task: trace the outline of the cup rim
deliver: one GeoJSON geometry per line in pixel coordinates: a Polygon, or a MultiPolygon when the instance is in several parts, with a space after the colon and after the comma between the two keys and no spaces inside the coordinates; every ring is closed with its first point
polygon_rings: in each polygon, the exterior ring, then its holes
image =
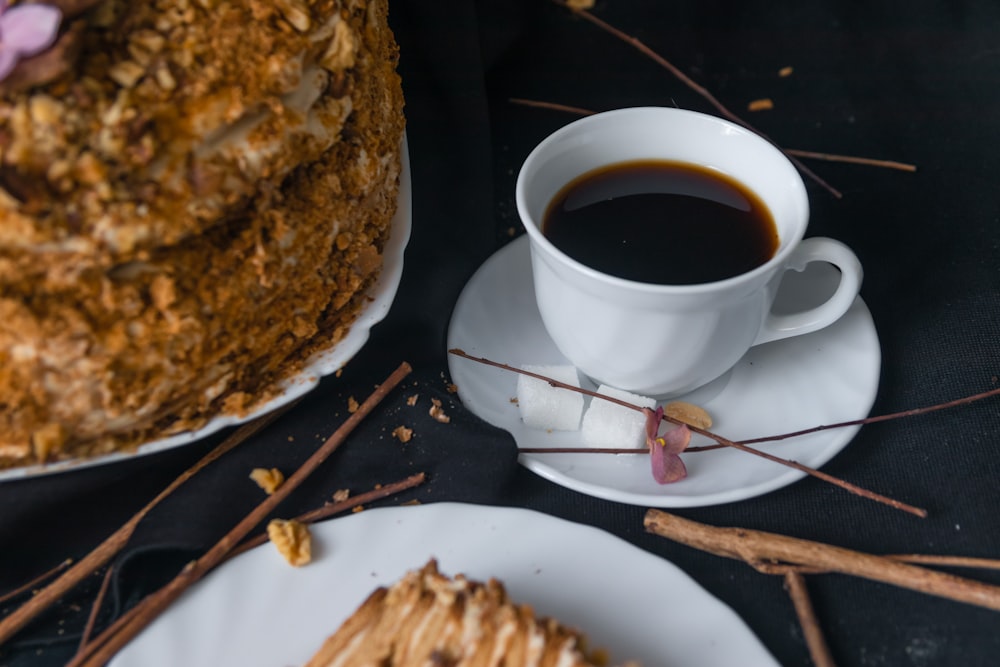
{"type": "Polygon", "coordinates": [[[672,107],[641,106],[620,108],[593,114],[573,121],[552,132],[534,147],[522,164],[515,183],[515,205],[532,246],[540,248],[553,258],[595,280],[611,286],[619,286],[648,293],[693,295],[724,290],[751,282],[760,277],[771,273],[784,262],[803,238],[808,224],[809,204],[805,185],[794,165],[783,152],[759,134],[726,119],[706,113],[672,107]],[[788,166],[796,176],[795,182],[805,208],[807,222],[790,236],[780,236],[778,249],[769,260],[750,270],[731,277],[709,282],[678,285],[642,282],[611,275],[597,270],[571,257],[558,248],[542,233],[539,222],[528,214],[525,190],[527,186],[525,173],[547,147],[580,128],[616,116],[650,112],[698,117],[721,125],[729,132],[739,134],[760,142],[763,148],[770,151],[788,166]]]}

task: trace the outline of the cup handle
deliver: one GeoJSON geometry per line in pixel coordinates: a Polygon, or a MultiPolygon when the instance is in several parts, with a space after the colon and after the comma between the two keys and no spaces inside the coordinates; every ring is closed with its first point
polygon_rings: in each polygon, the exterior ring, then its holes
{"type": "Polygon", "coordinates": [[[812,332],[824,328],[841,318],[854,303],[859,292],[863,275],[862,266],[854,252],[844,244],[831,238],[815,237],[802,240],[790,258],[785,270],[803,271],[810,262],[827,262],[837,267],[842,274],[836,291],[822,304],[800,312],[778,315],[770,312],[765,320],[754,345],[812,332]]]}

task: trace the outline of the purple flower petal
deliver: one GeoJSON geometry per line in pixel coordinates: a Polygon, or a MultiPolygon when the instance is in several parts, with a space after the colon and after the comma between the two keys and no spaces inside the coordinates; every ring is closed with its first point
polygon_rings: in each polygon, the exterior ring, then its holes
{"type": "Polygon", "coordinates": [[[668,454],[662,446],[656,445],[651,452],[651,467],[654,480],[661,484],[667,484],[679,481],[685,478],[687,475],[686,467],[680,457],[674,454],[668,454]]]}
{"type": "Polygon", "coordinates": [[[661,484],[667,484],[684,479],[687,475],[686,467],[678,455],[685,450],[691,439],[691,430],[685,425],[680,425],[667,431],[663,436],[656,437],[663,414],[663,407],[657,407],[656,411],[648,409],[643,410],[646,417],[646,442],[650,452],[651,471],[655,481],[661,484]]]}
{"type": "Polygon", "coordinates": [[[667,431],[664,435],[657,439],[659,443],[663,446],[666,452],[672,454],[679,454],[683,452],[690,442],[692,435],[689,427],[685,424],[681,424],[667,431]]]}
{"type": "Polygon", "coordinates": [[[5,10],[0,16],[0,49],[24,56],[30,56],[45,50],[55,42],[61,18],[60,10],[52,6],[37,4],[18,5],[5,10]]]}

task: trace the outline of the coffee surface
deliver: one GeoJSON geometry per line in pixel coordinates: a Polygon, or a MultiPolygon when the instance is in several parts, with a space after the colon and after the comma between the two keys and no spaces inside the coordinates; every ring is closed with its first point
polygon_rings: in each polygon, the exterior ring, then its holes
{"type": "Polygon", "coordinates": [[[585,174],[565,186],[550,203],[543,220],[542,232],[556,247],[574,259],[602,273],[644,283],[683,285],[713,282],[742,274],[768,261],[776,252],[779,240],[771,213],[755,193],[726,175],[698,165],[667,161],[638,161],[611,165],[585,174]]]}

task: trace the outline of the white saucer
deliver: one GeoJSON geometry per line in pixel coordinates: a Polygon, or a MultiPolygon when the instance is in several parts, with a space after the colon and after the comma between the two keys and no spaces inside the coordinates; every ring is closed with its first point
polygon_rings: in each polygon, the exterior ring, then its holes
{"type": "MultiPolygon", "coordinates": [[[[869,414],[877,392],[881,362],[880,346],[871,315],[860,296],[843,319],[821,331],[752,348],[735,368],[717,380],[681,398],[705,407],[714,418],[712,431],[732,440],[745,440],[862,418],[869,414]]],[[[683,454],[689,477],[677,483],[661,486],[652,479],[647,455],[639,454],[563,453],[520,455],[521,463],[536,473],[563,486],[600,498],[638,505],[658,507],[689,507],[719,504],[754,497],[785,486],[804,477],[805,473],[731,448],[683,454]]],[[[522,236],[495,253],[472,277],[458,299],[449,328],[448,349],[459,348],[469,354],[518,367],[524,364],[568,364],[546,333],[535,304],[527,238],[522,236]]],[[[465,406],[485,421],[511,432],[520,448],[581,447],[580,432],[552,432],[524,427],[515,403],[517,374],[449,354],[449,371],[465,406]]],[[[757,448],[817,469],[845,447],[861,427],[854,426],[827,430],[776,442],[758,444],[757,448]]],[[[813,263],[804,273],[789,276],[776,301],[775,310],[789,310],[825,298],[838,279],[835,268],[813,263]]],[[[696,436],[691,446],[712,443],[696,436]]]]}

